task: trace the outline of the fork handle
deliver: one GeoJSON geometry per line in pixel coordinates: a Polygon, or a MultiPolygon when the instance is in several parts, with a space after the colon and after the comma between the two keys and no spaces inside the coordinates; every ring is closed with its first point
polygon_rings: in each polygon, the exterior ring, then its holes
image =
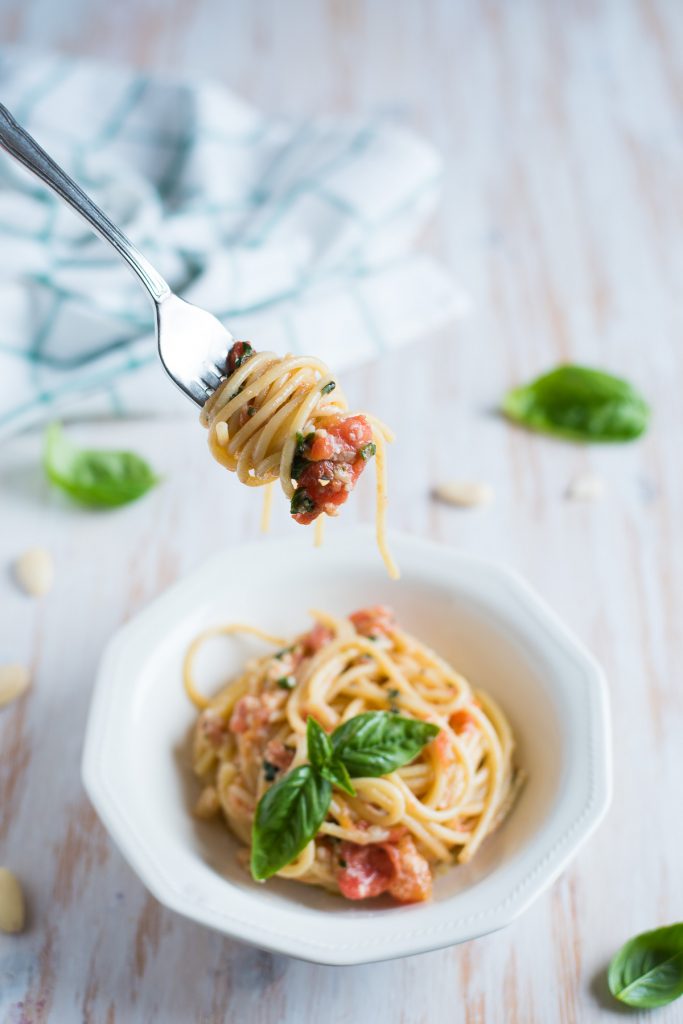
{"type": "Polygon", "coordinates": [[[0,104],[0,144],[5,150],[39,178],[85,219],[95,231],[111,245],[128,264],[148,291],[154,302],[158,304],[172,292],[169,285],[142,254],[77,184],[37,143],[16,121],[4,105],[0,104]]]}

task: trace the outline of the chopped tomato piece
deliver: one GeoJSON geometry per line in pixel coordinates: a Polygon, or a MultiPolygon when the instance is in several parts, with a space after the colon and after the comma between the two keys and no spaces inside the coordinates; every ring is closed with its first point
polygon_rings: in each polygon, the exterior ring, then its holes
{"type": "Polygon", "coordinates": [[[293,518],[300,523],[307,524],[313,521],[323,512],[329,515],[337,515],[338,509],[347,499],[365,465],[365,461],[360,457],[352,463],[336,462],[328,460],[310,463],[302,473],[292,502],[293,518]]]}
{"type": "Polygon", "coordinates": [[[257,696],[247,695],[236,701],[229,724],[230,731],[236,734],[251,732],[258,733],[269,720],[270,710],[257,696]]]}
{"type": "Polygon", "coordinates": [[[396,842],[362,845],[346,842],[341,844],[339,851],[340,870],[337,875],[337,882],[341,892],[346,898],[355,900],[371,898],[387,892],[400,902],[414,902],[427,899],[431,895],[432,877],[428,862],[416,849],[413,839],[409,835],[405,835],[396,842]]]}
{"type": "Polygon", "coordinates": [[[394,874],[388,887],[388,893],[401,902],[416,902],[426,900],[431,896],[432,888],[432,877],[428,862],[417,850],[413,840],[410,836],[406,836],[396,844],[385,844],[384,848],[391,859],[394,869],[394,874]]]}
{"type": "Polygon", "coordinates": [[[372,440],[372,428],[364,416],[336,416],[325,422],[325,426],[317,429],[313,435],[302,440],[293,464],[293,474],[298,482],[291,504],[291,514],[298,523],[307,524],[313,521],[323,512],[329,515],[336,515],[339,507],[345,502],[370,457],[375,454],[375,446],[372,440]]]}
{"type": "Polygon", "coordinates": [[[229,376],[251,356],[255,353],[249,342],[236,341],[231,347],[228,353],[226,364],[227,375],[229,376]]]}
{"type": "Polygon", "coordinates": [[[476,720],[467,708],[460,708],[451,715],[449,722],[454,731],[458,734],[474,731],[476,730],[476,720]]]}
{"type": "Polygon", "coordinates": [[[348,617],[359,634],[366,636],[374,636],[380,634],[389,635],[395,627],[395,616],[393,610],[382,605],[359,610],[348,617]]]}
{"type": "Polygon", "coordinates": [[[267,745],[264,752],[264,760],[282,771],[287,770],[290,766],[294,757],[295,751],[291,748],[284,745],[281,741],[275,740],[271,740],[267,745]]]}
{"type": "Polygon", "coordinates": [[[396,826],[392,826],[389,830],[389,835],[388,839],[390,843],[395,843],[409,833],[405,825],[398,825],[396,826]]]}
{"type": "Polygon", "coordinates": [[[339,848],[339,856],[342,866],[337,875],[337,882],[343,896],[348,899],[357,900],[371,898],[386,892],[394,875],[394,867],[391,858],[383,847],[376,844],[360,845],[344,841],[339,848]]]}
{"type": "Polygon", "coordinates": [[[213,708],[207,708],[202,713],[199,720],[200,728],[202,734],[211,746],[217,748],[222,745],[227,735],[228,727],[222,715],[213,708]]]}
{"type": "Polygon", "coordinates": [[[372,442],[372,430],[365,416],[336,417],[332,420],[328,420],[323,427],[316,430],[307,456],[311,461],[329,460],[339,462],[353,462],[361,447],[372,442]]]}
{"type": "Polygon", "coordinates": [[[453,754],[447,734],[444,730],[441,730],[434,739],[431,744],[435,753],[437,761],[443,766],[449,766],[453,761],[453,754]]]}
{"type": "Polygon", "coordinates": [[[301,642],[304,646],[305,655],[308,655],[316,653],[329,643],[334,637],[333,631],[321,623],[316,623],[310,631],[301,638],[301,642]]]}

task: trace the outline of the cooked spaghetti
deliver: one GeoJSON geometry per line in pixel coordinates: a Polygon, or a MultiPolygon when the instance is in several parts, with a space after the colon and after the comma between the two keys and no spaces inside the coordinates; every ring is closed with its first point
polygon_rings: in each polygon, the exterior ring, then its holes
{"type": "MultiPolygon", "coordinates": [[[[394,439],[389,429],[369,414],[349,414],[346,399],[323,362],[315,358],[257,352],[246,342],[235,342],[227,356],[227,378],[205,405],[199,418],[209,431],[209,445],[214,458],[236,474],[241,482],[253,487],[271,485],[278,480],[290,504],[290,513],[296,522],[309,524],[323,515],[336,516],[370,459],[375,457],[377,486],[376,513],[378,547],[392,578],[399,575],[387,547],[385,530],[386,488],[385,443],[394,439]]],[[[268,491],[264,508],[264,524],[269,517],[270,495],[268,491]]]]}
{"type": "Polygon", "coordinates": [[[436,724],[440,731],[412,762],[382,777],[354,778],[355,797],[334,788],[329,809],[320,829],[293,862],[277,874],[338,892],[352,900],[387,894],[402,902],[420,901],[430,896],[434,868],[469,861],[505,816],[514,798],[520,776],[513,761],[514,741],[507,719],[492,698],[471,688],[467,681],[424,644],[398,628],[390,610],[382,606],[358,611],[345,620],[315,611],[313,629],[289,642],[241,625],[219,627],[199,635],[188,650],[184,667],[185,686],[192,701],[201,709],[194,735],[193,765],[203,787],[195,812],[206,817],[222,812],[232,832],[249,848],[256,805],[270,786],[307,761],[306,720],[311,715],[328,731],[366,711],[386,711],[436,724]],[[247,662],[243,673],[208,701],[196,687],[193,668],[196,653],[209,636],[247,631],[276,646],[276,652],[247,662]]]}

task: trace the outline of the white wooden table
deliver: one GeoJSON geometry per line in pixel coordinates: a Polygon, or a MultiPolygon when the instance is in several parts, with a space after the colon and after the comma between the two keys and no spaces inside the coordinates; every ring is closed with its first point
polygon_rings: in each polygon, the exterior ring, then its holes
{"type": "MultiPolygon", "coordinates": [[[[613,696],[616,795],[607,821],[559,882],[509,929],[467,945],[402,961],[358,968],[317,967],[249,949],[186,922],[151,899],[108,839],[81,789],[79,763],[87,706],[100,653],[112,631],[208,554],[217,535],[236,541],[257,536],[256,500],[207,460],[204,433],[190,420],[94,425],[76,436],[146,452],[167,478],[146,501],[113,513],[80,512],[49,491],[38,466],[39,437],[19,437],[0,451],[0,561],[5,565],[26,546],[44,542],[58,559],[57,587],[42,604],[18,594],[6,572],[0,578],[0,656],[30,662],[35,676],[31,696],[0,714],[0,864],[12,865],[25,881],[31,918],[25,935],[0,938],[0,1020],[12,1023],[248,1021],[253,1024],[440,1022],[476,1024],[549,1024],[617,1019],[620,1011],[607,995],[603,971],[614,950],[634,932],[683,918],[681,776],[683,769],[683,491],[682,476],[683,285],[683,6],[670,0],[488,3],[423,0],[212,2],[2,0],[0,38],[120,59],[142,66],[214,74],[266,109],[295,113],[400,105],[448,158],[444,204],[426,243],[448,263],[473,295],[476,312],[465,324],[346,377],[345,388],[359,406],[374,409],[400,432],[390,464],[393,525],[516,565],[604,662],[613,696]],[[654,425],[642,444],[584,449],[529,436],[502,423],[492,411],[506,387],[566,358],[606,366],[637,380],[654,405],[654,425]],[[484,511],[461,512],[429,502],[431,484],[449,477],[484,479],[496,487],[496,502],[484,511]],[[562,495],[571,476],[588,468],[606,478],[609,496],[593,506],[568,502],[562,495]]],[[[344,512],[346,522],[371,518],[371,490],[368,486],[344,512]]],[[[680,1003],[658,1013],[657,1022],[683,1021],[680,1003]]],[[[282,511],[273,528],[282,535],[293,528],[282,511]]]]}

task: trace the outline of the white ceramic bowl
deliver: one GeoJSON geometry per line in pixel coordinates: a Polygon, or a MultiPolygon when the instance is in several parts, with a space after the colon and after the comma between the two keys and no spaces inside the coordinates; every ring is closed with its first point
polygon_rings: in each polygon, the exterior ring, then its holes
{"type": "MultiPolygon", "coordinates": [[[[520,577],[500,567],[415,538],[394,535],[391,543],[403,574],[398,584],[387,579],[369,530],[346,533],[318,550],[311,550],[310,540],[265,542],[227,550],[160,597],[115,636],[103,656],[88,723],[83,763],[84,786],[112,837],[143,882],[162,903],[199,922],[259,947],[322,963],[353,964],[423,952],[467,940],[503,927],[525,909],[559,874],[602,818],[610,799],[610,736],[606,687],[600,667],[520,577]],[[393,605],[403,626],[444,655],[478,687],[490,691],[507,712],[518,740],[518,757],[529,778],[508,820],[484,845],[471,865],[454,868],[437,879],[432,902],[401,907],[347,902],[317,889],[276,878],[264,885],[253,882],[235,860],[236,843],[219,821],[197,822],[190,811],[196,788],[189,768],[188,737],[195,715],[181,684],[181,662],[187,643],[203,627],[225,621],[247,621],[286,637],[307,628],[307,610],[313,606],[342,614],[376,602],[393,605]]],[[[216,641],[200,668],[216,687],[240,667],[255,641],[216,641]]]]}

